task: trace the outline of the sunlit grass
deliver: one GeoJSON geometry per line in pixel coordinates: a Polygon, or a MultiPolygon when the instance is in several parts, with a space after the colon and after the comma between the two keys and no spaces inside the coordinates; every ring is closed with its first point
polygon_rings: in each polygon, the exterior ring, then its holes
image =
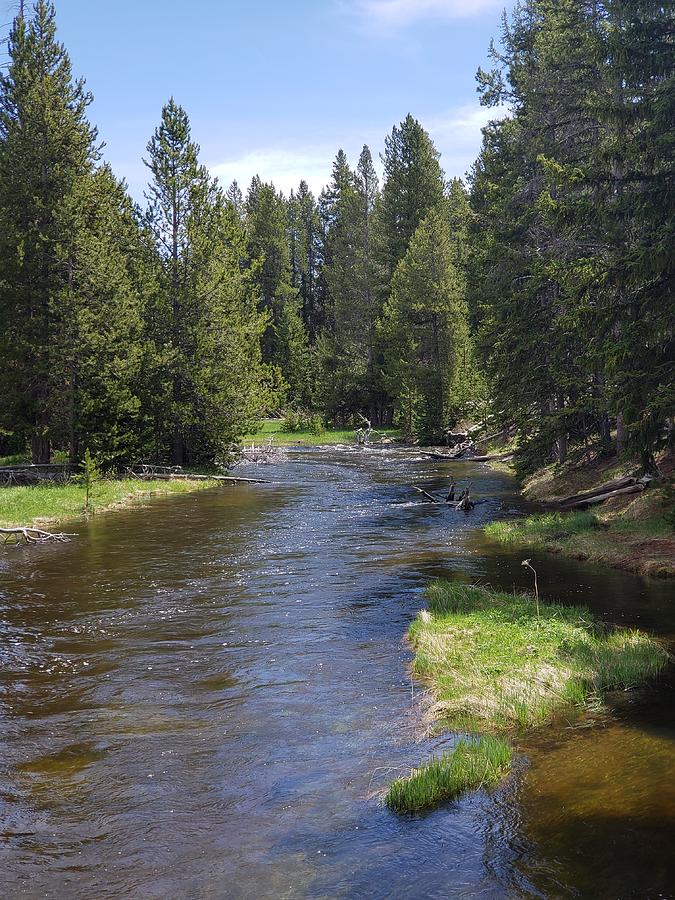
{"type": "Polygon", "coordinates": [[[472,740],[461,740],[452,751],[430,760],[419,768],[413,770],[409,776],[395,780],[390,786],[385,797],[386,806],[397,812],[413,812],[425,809],[456,797],[465,791],[493,785],[499,782],[511,765],[512,751],[508,743],[498,738],[488,735],[472,740]]]}
{"type": "MultiPolygon", "coordinates": [[[[45,484],[32,486],[0,487],[0,526],[7,527],[39,523],[57,523],[83,515],[85,503],[85,486],[71,481],[65,485],[45,484]]],[[[212,486],[214,482],[181,480],[172,481],[158,480],[141,482],[133,479],[103,480],[94,484],[90,497],[90,514],[119,505],[126,505],[154,494],[181,493],[212,486]]]]}
{"type": "Polygon", "coordinates": [[[669,658],[660,645],[646,634],[630,630],[604,631],[585,608],[541,603],[538,617],[533,597],[507,594],[472,586],[436,581],[427,589],[429,611],[423,611],[410,627],[409,635],[415,651],[414,673],[430,682],[435,698],[434,716],[466,727],[468,722],[499,731],[542,725],[565,707],[599,701],[608,690],[632,686],[658,674],[669,658]]]}
{"type": "Polygon", "coordinates": [[[583,511],[570,513],[550,512],[530,516],[523,519],[490,523],[485,528],[486,534],[502,543],[509,544],[525,543],[529,546],[542,547],[553,541],[561,541],[573,536],[600,528],[597,518],[592,512],[583,511]]]}
{"type": "Polygon", "coordinates": [[[546,512],[521,519],[491,523],[484,528],[487,536],[501,543],[562,553],[569,556],[648,574],[667,576],[675,574],[675,545],[673,541],[672,508],[670,514],[662,492],[651,490],[651,496],[639,495],[626,511],[611,511],[602,519],[598,513],[588,511],[546,512]]]}

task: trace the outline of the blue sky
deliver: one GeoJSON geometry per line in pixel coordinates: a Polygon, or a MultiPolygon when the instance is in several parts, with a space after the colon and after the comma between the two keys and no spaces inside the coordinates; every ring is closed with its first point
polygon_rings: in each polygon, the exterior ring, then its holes
{"type": "MultiPolygon", "coordinates": [[[[84,76],[96,99],[89,112],[107,146],[105,154],[118,175],[125,177],[134,196],[140,200],[147,177],[140,158],[170,94],[187,109],[203,162],[227,184],[236,177],[244,188],[256,172],[286,192],[304,176],[316,192],[329,179],[332,160],[340,146],[354,162],[364,142],[369,144],[375,157],[383,150],[384,136],[410,111],[428,129],[442,154],[442,165],[449,176],[464,174],[480,147],[480,127],[493,113],[479,107],[474,78],[477,66],[485,63],[490,37],[498,37],[504,0],[193,0],[56,0],[59,35],[71,54],[75,74],[84,76]]],[[[0,0],[1,7],[11,19],[11,3],[0,0]]]]}

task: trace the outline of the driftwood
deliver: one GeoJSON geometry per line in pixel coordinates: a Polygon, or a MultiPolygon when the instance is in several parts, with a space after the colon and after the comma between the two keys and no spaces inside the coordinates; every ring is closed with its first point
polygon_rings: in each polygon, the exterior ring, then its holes
{"type": "Polygon", "coordinates": [[[458,502],[454,502],[447,499],[440,498],[423,489],[416,486],[412,485],[413,489],[422,494],[427,501],[436,504],[441,504],[446,505],[458,510],[467,511],[472,510],[477,503],[471,499],[470,493],[471,483],[462,493],[458,502]]]}
{"type": "Polygon", "coordinates": [[[509,452],[507,453],[472,456],[467,458],[471,461],[479,462],[500,461],[508,460],[513,458],[513,452],[509,452]]]}
{"type": "Polygon", "coordinates": [[[273,483],[268,480],[233,476],[209,475],[202,475],[186,473],[161,473],[141,472],[143,473],[132,472],[132,476],[141,480],[202,480],[232,483],[245,483],[268,484],[273,483]]]}
{"type": "Polygon", "coordinates": [[[604,502],[611,498],[623,495],[639,493],[645,490],[646,485],[642,483],[638,482],[633,485],[594,496],[577,502],[572,504],[567,504],[565,508],[567,509],[584,508],[604,502]]]}
{"type": "Polygon", "coordinates": [[[4,543],[8,543],[13,538],[14,543],[24,542],[28,544],[41,544],[55,542],[68,543],[75,534],[55,533],[47,532],[37,528],[29,526],[22,526],[13,528],[0,528],[0,536],[4,536],[4,543]]]}
{"type": "Polygon", "coordinates": [[[68,464],[37,464],[26,463],[0,467],[0,486],[29,486],[47,481],[60,483],[67,481],[72,473],[72,467],[68,464]]]}
{"type": "Polygon", "coordinates": [[[467,452],[473,449],[473,442],[469,441],[461,444],[453,450],[449,452],[443,453],[436,451],[420,451],[423,455],[436,460],[455,460],[460,458],[467,452]]]}
{"type": "Polygon", "coordinates": [[[425,490],[421,488],[417,487],[413,485],[413,489],[417,491],[423,495],[429,502],[436,503],[440,503],[444,501],[442,501],[425,490]]]}
{"type": "Polygon", "coordinates": [[[207,475],[184,473],[181,466],[164,466],[144,463],[133,466],[127,470],[127,476],[143,480],[202,480],[235,483],[273,483],[267,480],[242,477],[237,476],[207,475]]]}
{"type": "Polygon", "coordinates": [[[473,483],[470,483],[468,488],[465,489],[455,507],[457,510],[468,511],[472,510],[474,508],[475,504],[470,495],[470,489],[473,483]]]}
{"type": "Polygon", "coordinates": [[[592,497],[636,484],[638,480],[636,476],[627,476],[615,479],[597,486],[590,490],[565,497],[559,501],[560,505],[564,505],[588,499],[592,497]]]}
{"type": "Polygon", "coordinates": [[[617,496],[639,493],[646,489],[653,480],[651,476],[646,475],[639,478],[628,476],[604,483],[592,490],[565,498],[557,504],[566,510],[587,508],[589,506],[596,505],[617,496]]]}
{"type": "Polygon", "coordinates": [[[249,446],[245,446],[237,450],[239,457],[238,462],[244,461],[256,464],[268,464],[276,460],[283,452],[281,448],[273,446],[274,436],[271,436],[264,445],[257,446],[253,443],[249,446]]]}

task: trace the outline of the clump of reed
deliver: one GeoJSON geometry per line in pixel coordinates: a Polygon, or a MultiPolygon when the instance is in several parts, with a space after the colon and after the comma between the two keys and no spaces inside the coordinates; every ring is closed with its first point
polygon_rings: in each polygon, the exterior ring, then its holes
{"type": "Polygon", "coordinates": [[[452,751],[432,759],[410,773],[408,777],[397,779],[391,784],[385,798],[386,806],[399,813],[420,811],[456,797],[465,791],[495,785],[511,767],[512,751],[508,743],[494,736],[487,735],[473,740],[462,739],[452,751]]]}

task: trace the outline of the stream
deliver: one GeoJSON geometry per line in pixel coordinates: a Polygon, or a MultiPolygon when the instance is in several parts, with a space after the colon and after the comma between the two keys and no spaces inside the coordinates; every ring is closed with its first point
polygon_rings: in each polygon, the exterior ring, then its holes
{"type": "MultiPolygon", "coordinates": [[[[422,725],[423,686],[410,680],[405,630],[424,602],[423,587],[433,576],[479,582],[508,590],[532,587],[518,551],[487,544],[480,528],[494,518],[520,515],[525,507],[513,478],[479,463],[433,461],[401,448],[343,448],[296,448],[274,465],[236,470],[276,483],[246,484],[166,497],[77,523],[72,544],[2,549],[0,556],[0,897],[129,898],[516,898],[525,897],[662,898],[675,896],[675,719],[672,665],[656,686],[612,696],[608,713],[580,725],[544,729],[522,740],[513,774],[494,792],[477,791],[424,815],[400,817],[384,808],[380,797],[388,782],[451,741],[451,735],[426,736],[422,725]],[[410,485],[443,491],[451,474],[482,501],[471,514],[422,502],[410,485]]],[[[674,646],[675,626],[674,585],[551,556],[530,553],[544,599],[588,604],[604,620],[646,628],[674,646]]]]}

